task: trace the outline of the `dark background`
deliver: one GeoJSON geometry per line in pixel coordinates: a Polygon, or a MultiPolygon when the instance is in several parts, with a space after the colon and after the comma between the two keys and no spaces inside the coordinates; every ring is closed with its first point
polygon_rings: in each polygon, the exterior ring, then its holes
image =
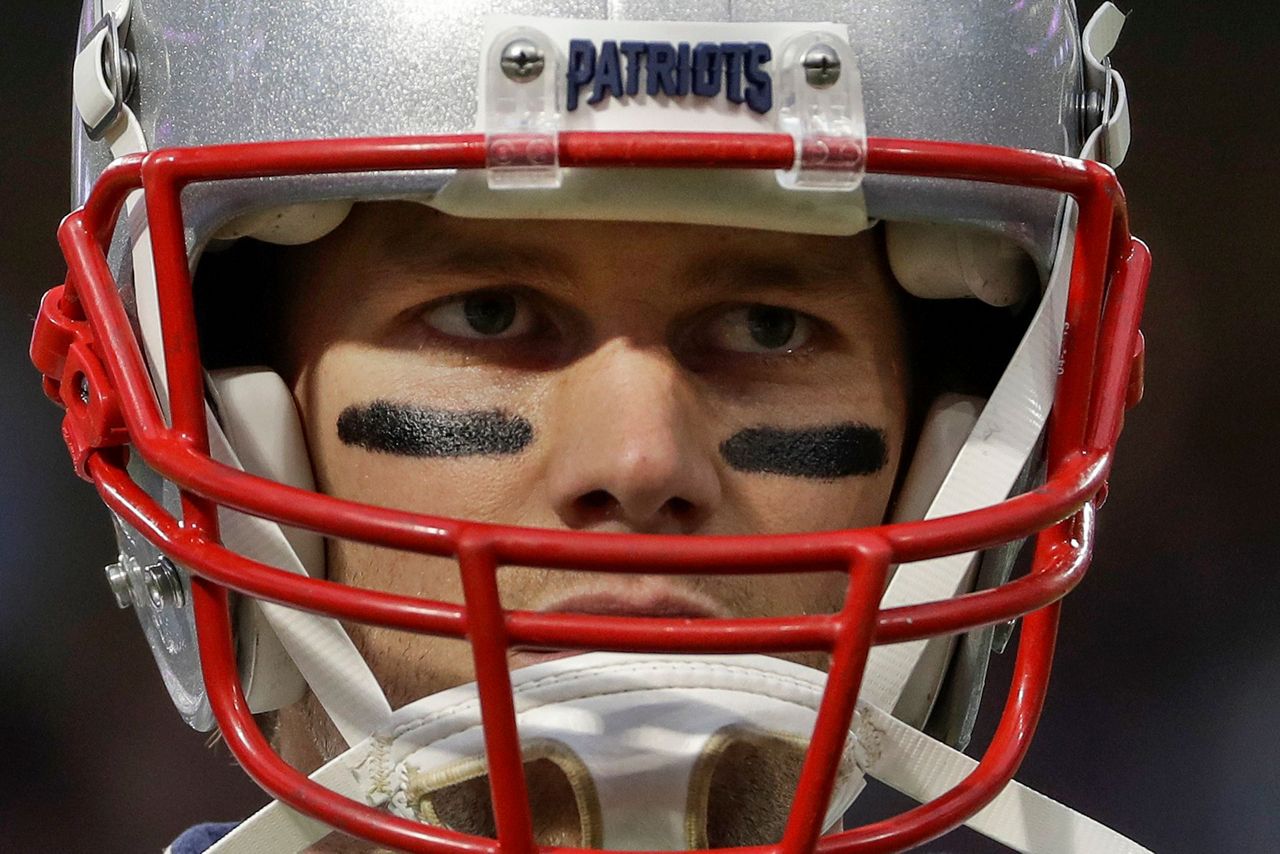
{"type": "MultiPolygon", "coordinates": [[[[1132,202],[1134,229],[1154,247],[1156,265],[1144,328],[1148,339],[1148,395],[1126,431],[1090,577],[1067,601],[1048,711],[1020,779],[1162,852],[1280,852],[1280,586],[1274,574],[1280,548],[1274,499],[1277,417],[1280,239],[1275,231],[1280,90],[1273,49],[1280,41],[1279,12],[1266,3],[1161,0],[1139,3],[1115,57],[1134,99],[1135,147],[1121,174],[1132,202]]],[[[5,2],[0,81],[0,277],[0,669],[0,851],[155,852],[190,822],[241,816],[264,801],[222,749],[206,749],[204,736],[187,730],[171,707],[132,614],[116,610],[99,568],[115,556],[108,519],[89,486],[74,478],[58,434],[58,413],[43,398],[25,353],[39,296],[63,276],[53,231],[68,208],[69,81],[78,2],[5,2]]],[[[929,848],[951,852],[979,847],[964,835],[929,848]]]]}

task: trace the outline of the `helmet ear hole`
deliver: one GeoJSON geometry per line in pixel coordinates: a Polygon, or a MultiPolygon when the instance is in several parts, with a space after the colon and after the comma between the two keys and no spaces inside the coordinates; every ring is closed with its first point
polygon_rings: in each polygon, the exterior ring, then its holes
{"type": "Polygon", "coordinates": [[[1004,307],[1016,305],[1035,293],[1041,283],[1034,261],[1022,248],[1008,238],[973,227],[928,223],[891,222],[886,224],[886,246],[890,267],[902,287],[914,296],[927,299],[950,299],[974,297],[991,306],[1004,307]]]}

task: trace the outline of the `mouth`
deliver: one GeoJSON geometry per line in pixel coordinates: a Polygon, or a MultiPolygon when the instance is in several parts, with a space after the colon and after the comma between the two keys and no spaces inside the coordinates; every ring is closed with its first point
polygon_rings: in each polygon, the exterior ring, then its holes
{"type": "MultiPolygon", "coordinates": [[[[580,592],[567,595],[542,604],[536,610],[541,613],[581,614],[614,617],[630,617],[672,619],[703,619],[728,618],[732,616],[726,608],[709,597],[664,584],[660,586],[648,585],[633,592],[580,592]]],[[[527,648],[514,648],[509,659],[511,669],[515,669],[580,654],[586,650],[539,650],[527,648]]]]}

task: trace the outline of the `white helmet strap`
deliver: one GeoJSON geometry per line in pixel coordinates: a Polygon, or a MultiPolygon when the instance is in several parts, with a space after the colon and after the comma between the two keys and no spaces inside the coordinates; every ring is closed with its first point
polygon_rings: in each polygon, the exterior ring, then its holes
{"type": "MultiPolygon", "coordinates": [[[[263,712],[300,699],[301,686],[295,682],[290,659],[348,744],[358,744],[386,723],[392,710],[367,663],[339,621],[260,600],[241,603],[238,639],[241,664],[251,708],[263,712]],[[257,623],[257,614],[263,616],[271,631],[257,623]],[[277,641],[287,653],[287,660],[276,652],[277,641]]],[[[223,423],[210,412],[208,418],[212,456],[221,462],[300,488],[313,488],[298,416],[289,389],[276,373],[261,371],[222,371],[210,377],[209,385],[223,423]]],[[[272,566],[304,575],[323,571],[323,540],[308,532],[285,530],[273,522],[225,509],[218,514],[223,542],[230,549],[272,566]]]]}
{"type": "MultiPolygon", "coordinates": [[[[1070,203],[1058,248],[1056,264],[1043,299],[1024,338],[924,517],[935,518],[996,504],[1006,498],[1035,447],[1046,422],[1055,391],[1075,235],[1075,206],[1070,203]]],[[[880,708],[896,709],[901,701],[926,707],[932,700],[946,662],[950,638],[938,638],[872,648],[861,697],[880,708]],[[920,694],[928,696],[928,702],[919,702],[920,694]]],[[[882,598],[882,609],[949,599],[972,588],[975,555],[968,553],[907,565],[895,573],[882,598]]]]}
{"type": "MultiPolygon", "coordinates": [[[[1066,203],[1054,264],[1044,296],[1027,332],[924,518],[936,518],[992,505],[1005,499],[1029,460],[1046,423],[1056,388],[1078,213],[1074,202],[1066,203]]],[[[934,639],[872,648],[863,685],[862,698],[920,724],[931,707],[950,655],[951,638],[934,639]]],[[[1103,4],[1085,29],[1083,38],[1090,83],[1108,87],[1115,83],[1115,99],[1109,98],[1100,124],[1087,141],[1081,156],[1093,160],[1106,155],[1114,166],[1126,154],[1129,138],[1127,103],[1123,82],[1106,59],[1118,39],[1126,17],[1110,1],[1103,4]]],[[[949,599],[972,588],[977,555],[965,553],[914,564],[894,574],[880,605],[882,609],[949,599]]]]}
{"type": "Polygon", "coordinates": [[[1089,91],[1100,94],[1102,103],[1098,126],[1091,134],[1083,149],[1081,157],[1100,161],[1114,167],[1120,166],[1126,157],[1131,144],[1131,127],[1126,85],[1122,77],[1111,66],[1110,55],[1117,44],[1127,17],[1110,1],[1101,5],[1082,32],[1082,48],[1084,56],[1086,85],[1089,91]]]}

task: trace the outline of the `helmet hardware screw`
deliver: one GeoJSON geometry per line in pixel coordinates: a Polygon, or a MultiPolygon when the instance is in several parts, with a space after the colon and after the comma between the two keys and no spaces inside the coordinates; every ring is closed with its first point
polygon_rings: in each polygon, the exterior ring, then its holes
{"type": "Polygon", "coordinates": [[[157,611],[169,606],[180,607],[185,603],[185,595],[177,569],[167,557],[162,556],[157,563],[143,569],[143,581],[152,606],[157,611]]]}
{"type": "Polygon", "coordinates": [[[140,585],[153,608],[158,611],[170,607],[182,607],[185,603],[185,593],[178,570],[168,558],[163,556],[153,565],[142,567],[131,555],[121,554],[118,561],[105,567],[108,584],[115,597],[118,607],[125,609],[135,606],[134,589],[140,585]]]}
{"type": "Polygon", "coordinates": [[[87,376],[81,375],[78,382],[78,393],[81,401],[87,405],[90,401],[90,385],[87,376]]]}
{"type": "Polygon", "coordinates": [[[137,69],[137,60],[135,54],[126,48],[121,50],[121,64],[124,96],[126,100],[131,99],[136,91],[138,78],[137,69]]]}
{"type": "Polygon", "coordinates": [[[127,569],[124,564],[125,559],[122,555],[120,562],[114,563],[104,567],[110,589],[114,595],[117,605],[121,609],[127,609],[133,607],[133,602],[127,569]]]}
{"type": "Polygon", "coordinates": [[[841,61],[835,49],[829,45],[820,43],[810,48],[805,55],[802,62],[806,79],[810,86],[819,89],[831,88],[841,77],[841,61]]]}
{"type": "Polygon", "coordinates": [[[530,40],[522,38],[513,41],[506,46],[502,53],[500,63],[504,76],[517,83],[526,83],[537,79],[542,73],[545,67],[545,57],[541,49],[530,40]]]}
{"type": "Polygon", "coordinates": [[[112,42],[108,41],[103,46],[102,62],[104,79],[108,86],[114,90],[118,87],[115,79],[115,67],[119,68],[120,79],[118,88],[123,101],[129,100],[135,92],[137,80],[137,62],[136,55],[130,50],[120,45],[116,45],[116,62],[112,62],[108,52],[112,49],[112,42]]]}
{"type": "Polygon", "coordinates": [[[1105,98],[1102,92],[1095,90],[1089,90],[1078,95],[1078,108],[1081,119],[1081,128],[1083,136],[1087,137],[1102,124],[1105,118],[1105,98]]]}

